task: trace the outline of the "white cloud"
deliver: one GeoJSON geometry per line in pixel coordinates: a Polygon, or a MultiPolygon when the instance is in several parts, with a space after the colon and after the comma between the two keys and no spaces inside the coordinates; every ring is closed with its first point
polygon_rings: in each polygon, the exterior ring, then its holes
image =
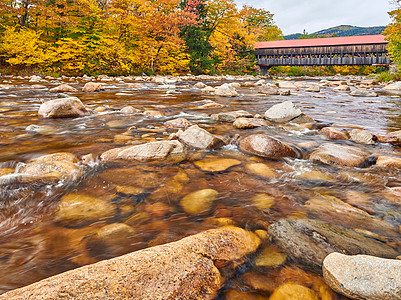
{"type": "Polygon", "coordinates": [[[274,19],[277,25],[283,30],[284,34],[296,33],[305,30],[310,33],[331,27],[341,25],[370,26],[383,26],[389,23],[390,19],[387,13],[391,9],[390,0],[305,0],[303,1],[295,0],[234,0],[239,5],[250,5],[254,7],[267,9],[275,15],[274,19]]]}

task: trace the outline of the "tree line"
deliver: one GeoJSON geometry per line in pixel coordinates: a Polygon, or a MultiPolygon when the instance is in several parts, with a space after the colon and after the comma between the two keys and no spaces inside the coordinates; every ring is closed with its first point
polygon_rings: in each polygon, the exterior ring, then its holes
{"type": "Polygon", "coordinates": [[[194,74],[245,73],[254,71],[255,64],[252,50],[256,41],[282,39],[282,32],[274,23],[272,14],[267,10],[254,8],[250,6],[237,7],[233,0],[0,0],[0,65],[2,69],[9,68],[16,70],[30,69],[50,74],[54,73],[71,75],[96,74],[120,75],[133,74],[184,74],[190,72],[194,74]]]}

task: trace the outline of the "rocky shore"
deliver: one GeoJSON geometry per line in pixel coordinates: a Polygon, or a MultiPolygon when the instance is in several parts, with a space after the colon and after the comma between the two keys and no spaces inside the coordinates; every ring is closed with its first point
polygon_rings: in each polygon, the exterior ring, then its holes
{"type": "MultiPolygon", "coordinates": [[[[45,89],[51,96],[38,106],[37,117],[42,123],[27,125],[25,133],[17,136],[18,140],[53,136],[58,131],[57,124],[77,120],[85,124],[94,119],[104,119],[104,127],[112,136],[96,138],[94,146],[72,151],[55,151],[35,155],[26,160],[0,168],[0,185],[6,190],[16,190],[26,186],[34,186],[39,191],[64,188],[54,200],[51,223],[67,236],[78,234],[80,266],[106,258],[117,257],[85,266],[1,295],[0,299],[38,299],[53,298],[112,299],[123,298],[158,299],[213,299],[218,296],[227,299],[338,299],[340,294],[353,299],[401,299],[401,276],[397,271],[401,252],[400,215],[401,130],[377,133],[351,124],[346,126],[313,118],[292,98],[301,95],[328,102],[333,92],[363,100],[366,105],[383,95],[397,99],[401,93],[401,87],[397,82],[382,86],[373,79],[359,78],[320,81],[283,79],[274,81],[260,77],[188,76],[179,77],[127,77],[111,78],[106,76],[75,78],[7,77],[0,86],[2,90],[15,81],[28,79],[33,89],[45,89]],[[202,95],[203,99],[190,105],[197,115],[182,112],[178,115],[169,113],[179,101],[171,103],[173,107],[152,105],[152,109],[144,109],[139,105],[86,105],[84,96],[108,93],[107,84],[129,81],[136,82],[127,84],[125,91],[116,93],[116,97],[129,97],[130,93],[143,92],[145,82],[153,84],[168,97],[187,92],[202,95]],[[251,107],[252,98],[275,98],[275,102],[258,111],[251,107]],[[184,228],[172,229],[168,221],[177,222],[176,215],[190,225],[187,232],[184,228]],[[238,110],[230,110],[230,99],[249,102],[238,110]],[[132,120],[139,120],[148,124],[141,126],[132,120]],[[175,242],[178,238],[200,232],[175,242]],[[252,265],[254,269],[247,271],[247,265],[252,265]],[[173,234],[168,230],[175,230],[181,234],[173,234]]],[[[48,248],[56,253],[58,244],[48,248]]],[[[6,267],[12,269],[12,260],[6,267]]]]}

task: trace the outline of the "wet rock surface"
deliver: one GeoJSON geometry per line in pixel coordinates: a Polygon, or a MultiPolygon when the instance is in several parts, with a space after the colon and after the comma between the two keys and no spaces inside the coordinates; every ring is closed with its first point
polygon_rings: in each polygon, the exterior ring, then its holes
{"type": "Polygon", "coordinates": [[[346,253],[350,255],[363,254],[387,258],[394,258],[398,255],[395,250],[384,243],[380,242],[373,238],[370,238],[344,227],[329,224],[321,221],[308,219],[299,219],[297,220],[282,220],[271,225],[268,230],[269,233],[278,246],[286,252],[288,256],[295,260],[299,263],[317,272],[321,272],[321,268],[325,257],[331,253],[336,252],[346,253]]]}
{"type": "Polygon", "coordinates": [[[334,166],[343,166],[356,167],[360,165],[365,161],[368,156],[368,153],[362,151],[357,148],[352,147],[343,145],[333,144],[324,144],[316,149],[310,156],[309,159],[313,161],[334,166]]]}
{"type": "Polygon", "coordinates": [[[196,125],[193,125],[183,132],[178,138],[185,144],[191,147],[198,149],[212,149],[219,148],[224,145],[224,141],[220,138],[212,134],[196,125]]]}
{"type": "Polygon", "coordinates": [[[325,280],[332,289],[352,299],[375,299],[380,300],[401,299],[401,277],[399,271],[401,267],[401,261],[386,259],[365,255],[350,256],[339,253],[332,253],[325,258],[323,265],[323,273],[325,280]]]}
{"type": "Polygon", "coordinates": [[[127,298],[145,299],[174,298],[181,297],[189,299],[212,299],[216,296],[223,283],[220,272],[213,263],[217,261],[237,261],[254,252],[260,244],[260,240],[252,233],[236,227],[228,227],[208,231],[189,237],[177,242],[147,249],[64,273],[29,286],[1,295],[0,299],[21,298],[48,298],[57,299],[66,297],[71,298],[91,299],[96,298],[110,299],[127,298]]]}

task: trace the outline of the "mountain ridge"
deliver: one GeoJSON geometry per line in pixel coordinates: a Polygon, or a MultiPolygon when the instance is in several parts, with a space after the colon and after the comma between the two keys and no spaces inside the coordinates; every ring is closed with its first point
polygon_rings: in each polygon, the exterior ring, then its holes
{"type": "Polygon", "coordinates": [[[313,33],[309,34],[305,32],[303,33],[297,33],[284,36],[285,40],[297,39],[303,36],[307,35],[308,38],[315,37],[328,37],[339,36],[337,37],[346,36],[351,36],[372,35],[381,34],[385,27],[385,26],[362,27],[350,25],[341,25],[333,27],[317,31],[313,33]]]}

